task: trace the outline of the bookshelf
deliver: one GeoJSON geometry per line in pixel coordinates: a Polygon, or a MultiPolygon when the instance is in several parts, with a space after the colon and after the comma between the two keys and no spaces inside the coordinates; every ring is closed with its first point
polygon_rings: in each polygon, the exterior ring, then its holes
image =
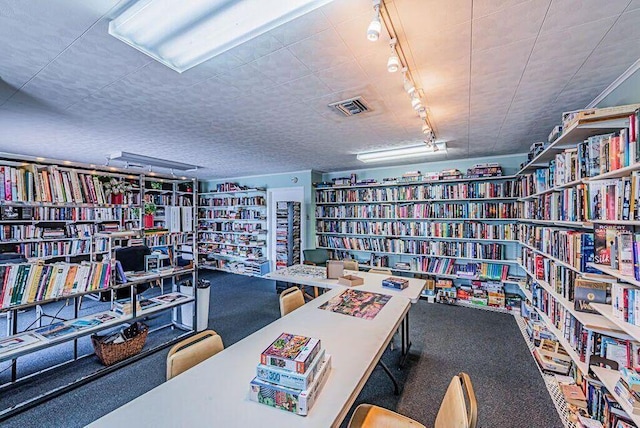
{"type": "MultiPolygon", "coordinates": [[[[622,273],[617,267],[594,263],[594,257],[599,257],[603,240],[597,237],[601,229],[629,229],[640,224],[637,211],[632,208],[638,197],[638,177],[640,154],[636,136],[629,129],[637,129],[638,117],[637,106],[624,106],[613,109],[618,117],[604,117],[599,120],[575,120],[561,136],[521,167],[518,177],[521,196],[518,201],[522,215],[519,222],[520,260],[529,282],[522,288],[546,327],[551,331],[565,348],[580,371],[587,376],[590,351],[595,353],[583,339],[599,333],[622,343],[637,343],[640,339],[640,328],[615,316],[611,304],[599,303],[591,304],[596,313],[580,312],[576,303],[575,281],[580,279],[598,282],[612,288],[615,300],[616,282],[640,287],[640,282],[632,275],[622,273]]],[[[628,413],[637,425],[639,419],[614,389],[620,375],[618,371],[597,367],[591,367],[599,380],[628,413]]]]}
{"type": "Polygon", "coordinates": [[[216,270],[252,276],[262,276],[270,271],[270,263],[268,259],[269,249],[267,192],[263,189],[244,188],[234,183],[218,184],[215,191],[200,192],[197,208],[198,214],[198,224],[197,235],[199,264],[199,268],[216,270]]]}
{"type": "MultiPolygon", "coordinates": [[[[10,370],[7,379],[0,387],[3,393],[33,376],[62,367],[88,355],[79,355],[77,339],[192,302],[193,298],[184,295],[174,302],[159,300],[139,311],[124,316],[113,312],[112,303],[96,303],[105,307],[89,315],[80,315],[82,299],[101,293],[130,288],[132,297],[137,284],[153,281],[158,282],[186,275],[196,278],[196,267],[168,267],[162,271],[122,284],[115,282],[112,236],[137,235],[137,244],[151,243],[150,233],[172,235],[171,239],[164,238],[163,245],[191,244],[193,254],[195,180],[159,175],[153,177],[116,168],[32,158],[25,159],[3,153],[0,164],[0,251],[18,253],[26,258],[26,263],[0,265],[2,276],[5,280],[0,287],[0,315],[7,317],[7,333],[1,337],[0,362],[10,370]],[[146,229],[143,220],[146,185],[151,182],[160,182],[180,197],[169,201],[167,205],[181,204],[187,207],[180,230],[170,231],[162,224],[146,229]],[[25,376],[17,368],[23,357],[69,341],[73,344],[72,356],[66,361],[25,376]],[[72,308],[72,316],[61,320],[56,312],[48,314],[53,302],[64,302],[72,308]]],[[[60,387],[0,412],[0,418],[5,418],[28,406],[60,393],[60,387]]],[[[163,346],[168,346],[191,332],[172,322],[170,326],[185,330],[180,337],[161,344],[119,364],[124,365],[163,346]]],[[[101,369],[65,385],[62,389],[69,390],[110,369],[101,369]]]]}
{"type": "MultiPolygon", "coordinates": [[[[397,274],[425,275],[438,279],[456,280],[460,282],[475,281],[491,281],[480,273],[482,269],[496,273],[519,270],[516,258],[518,214],[515,207],[518,197],[515,176],[464,177],[460,175],[444,179],[415,179],[402,181],[347,185],[322,183],[315,188],[316,247],[330,250],[333,258],[341,259],[350,258],[357,259],[361,268],[385,267],[397,274]]],[[[514,282],[498,275],[501,285],[514,282]]]]}

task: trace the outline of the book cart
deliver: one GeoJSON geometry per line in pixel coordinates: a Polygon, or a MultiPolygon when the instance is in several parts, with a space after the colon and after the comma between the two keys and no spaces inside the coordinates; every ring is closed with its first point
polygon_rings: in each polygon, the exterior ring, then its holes
{"type": "MultiPolygon", "coordinates": [[[[609,164],[609,153],[590,151],[599,146],[603,137],[619,133],[628,140],[628,131],[637,125],[637,114],[623,107],[609,109],[612,114],[591,119],[579,117],[567,123],[559,137],[522,166],[518,174],[522,196],[519,202],[522,214],[519,220],[520,266],[526,273],[528,280],[519,286],[531,305],[534,319],[542,323],[557,339],[571,358],[579,377],[587,379],[587,396],[594,400],[590,407],[593,412],[592,417],[608,413],[609,406],[601,392],[604,388],[636,425],[640,426],[640,416],[629,402],[621,396],[618,384],[621,376],[618,370],[590,365],[590,342],[603,340],[613,344],[640,342],[640,328],[613,315],[612,304],[591,303],[596,313],[583,312],[577,309],[577,296],[573,287],[577,280],[600,281],[616,288],[616,283],[632,287],[640,285],[633,275],[626,275],[606,264],[593,263],[592,257],[599,251],[593,237],[600,225],[609,225],[613,227],[640,225],[633,211],[624,218],[618,212],[613,216],[604,216],[599,208],[594,210],[593,200],[603,186],[620,184],[610,180],[620,180],[640,170],[640,159],[637,155],[637,145],[628,146],[626,156],[622,144],[616,148],[616,161],[627,158],[617,165],[609,164]],[[599,159],[595,163],[587,159],[599,159]]],[[[575,425],[560,412],[568,426],[575,425]]],[[[615,194],[616,199],[623,200],[623,194],[615,194]]],[[[550,392],[555,387],[546,382],[550,392]]]]}
{"type": "Polygon", "coordinates": [[[192,329],[186,328],[176,314],[175,308],[186,303],[196,306],[194,297],[157,299],[177,292],[176,278],[187,276],[196,284],[197,280],[197,259],[187,266],[160,268],[157,272],[134,275],[127,283],[116,282],[115,248],[128,242],[172,248],[172,257],[176,258],[182,250],[195,254],[195,223],[196,180],[154,174],[150,176],[119,169],[33,158],[25,159],[3,154],[0,160],[0,175],[3,179],[0,194],[0,246],[3,252],[16,252],[26,257],[27,263],[0,265],[0,270],[23,272],[24,278],[14,277],[15,289],[7,287],[8,275],[1,287],[3,297],[0,301],[0,316],[6,317],[6,332],[0,339],[0,364],[7,380],[0,387],[0,394],[8,394],[13,388],[44,373],[64,367],[93,353],[80,355],[78,340],[86,336],[172,310],[171,323],[153,329],[169,327],[183,331],[179,336],[149,348],[134,356],[108,367],[104,367],[7,408],[0,415],[2,420],[170,345],[193,333],[192,329]],[[162,284],[162,290],[153,305],[140,309],[133,304],[131,314],[117,314],[111,306],[89,315],[80,315],[83,299],[99,297],[100,293],[114,294],[117,290],[129,288],[132,303],[136,297],[136,286],[152,281],[162,284]],[[159,182],[168,198],[167,205],[178,205],[184,214],[179,230],[164,228],[165,224],[155,224],[151,231],[144,228],[143,217],[146,188],[150,182],[159,182]],[[18,367],[21,358],[60,344],[71,342],[72,346],[71,358],[51,366],[38,367],[38,371],[22,375],[18,367]],[[64,273],[67,280],[57,284],[37,281],[36,273],[31,278],[26,272],[57,271],[64,273]],[[72,308],[72,317],[65,319],[56,313],[47,314],[48,305],[55,302],[72,308]],[[24,331],[20,319],[26,318],[31,323],[24,331]],[[166,293],[164,283],[168,279],[171,283],[171,291],[166,293]],[[119,186],[117,194],[107,190],[119,186]],[[77,276],[67,275],[72,268],[77,276]]]}
{"type": "Polygon", "coordinates": [[[254,276],[262,276],[270,272],[270,263],[268,259],[269,249],[268,213],[267,194],[264,189],[242,187],[234,183],[218,184],[216,191],[199,192],[198,217],[198,255],[201,260],[199,267],[201,268],[254,276]]]}

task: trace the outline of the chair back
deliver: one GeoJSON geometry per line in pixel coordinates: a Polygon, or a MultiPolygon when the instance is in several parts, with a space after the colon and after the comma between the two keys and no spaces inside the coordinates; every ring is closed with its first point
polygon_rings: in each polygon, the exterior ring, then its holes
{"type": "Polygon", "coordinates": [[[477,422],[477,403],[474,391],[469,376],[465,373],[460,373],[454,376],[447,390],[437,415],[434,428],[476,428],[477,422]]]}
{"type": "Polygon", "coordinates": [[[167,371],[166,376],[168,380],[180,374],[194,366],[222,351],[224,347],[221,337],[214,330],[206,330],[180,342],[172,347],[169,352],[167,358],[167,371]]]}
{"type": "Polygon", "coordinates": [[[358,261],[354,260],[343,260],[344,269],[349,270],[357,271],[359,270],[359,266],[358,261]]]}
{"type": "Polygon", "coordinates": [[[392,271],[390,269],[378,268],[373,268],[369,270],[368,273],[381,274],[392,275],[392,271]]]}
{"type": "Polygon", "coordinates": [[[319,266],[324,266],[330,258],[330,254],[328,250],[320,248],[322,249],[307,249],[303,250],[304,257],[305,261],[311,262],[319,266]]]}
{"type": "Polygon", "coordinates": [[[280,308],[281,316],[284,316],[305,304],[304,296],[301,290],[297,287],[292,287],[283,291],[280,295],[280,308]]]}

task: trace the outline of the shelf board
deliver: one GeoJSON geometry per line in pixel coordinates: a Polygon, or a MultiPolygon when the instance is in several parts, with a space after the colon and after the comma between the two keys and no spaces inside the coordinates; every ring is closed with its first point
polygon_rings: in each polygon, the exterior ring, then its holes
{"type": "Polygon", "coordinates": [[[266,235],[267,230],[263,229],[260,230],[266,233],[254,232],[249,232],[227,231],[221,231],[203,230],[199,230],[196,232],[201,233],[208,233],[224,235],[225,234],[239,235],[254,236],[258,236],[262,234],[266,235]]]}
{"type": "Polygon", "coordinates": [[[591,303],[590,305],[603,316],[611,322],[617,326],[623,331],[630,336],[636,341],[640,341],[640,327],[634,325],[625,321],[614,316],[612,306],[609,304],[605,304],[591,303]]]}
{"type": "Polygon", "coordinates": [[[640,226],[640,221],[636,220],[603,220],[595,219],[590,221],[595,224],[606,224],[621,225],[640,226]]]}
{"type": "Polygon", "coordinates": [[[610,266],[593,263],[589,261],[588,266],[597,269],[606,274],[612,276],[630,284],[640,287],[640,281],[636,280],[634,276],[623,275],[619,270],[611,268],[610,266]]]}
{"type": "Polygon", "coordinates": [[[375,183],[363,185],[349,185],[325,187],[316,187],[315,191],[330,191],[344,189],[370,188],[383,187],[412,186],[426,184],[440,184],[460,182],[481,181],[489,181],[508,180],[517,178],[517,175],[506,175],[508,176],[487,177],[465,178],[461,178],[448,180],[444,179],[438,180],[430,180],[410,182],[382,183],[375,183]]]}
{"type": "Polygon", "coordinates": [[[266,194],[266,190],[256,189],[255,187],[250,189],[239,190],[231,191],[220,191],[204,192],[198,193],[198,196],[203,197],[210,197],[221,196],[224,198],[229,196],[223,196],[226,195],[238,194],[247,193],[262,193],[266,194]]]}
{"type": "Polygon", "coordinates": [[[435,218],[431,217],[421,218],[405,218],[391,217],[377,218],[355,217],[327,217],[317,216],[315,220],[358,220],[381,221],[429,221],[433,222],[466,221],[472,221],[481,222],[490,221],[513,222],[517,221],[519,219],[513,218],[435,218]]]}
{"type": "Polygon", "coordinates": [[[521,201],[530,200],[549,193],[561,191],[566,188],[573,187],[579,184],[585,183],[588,179],[580,179],[560,185],[554,187],[534,194],[528,196],[522,197],[517,200],[521,201]]]}
{"type": "Polygon", "coordinates": [[[256,223],[261,222],[265,222],[268,220],[266,219],[238,219],[218,218],[212,219],[202,218],[198,218],[198,221],[215,222],[244,222],[242,223],[252,222],[256,223]]]}
{"type": "Polygon", "coordinates": [[[603,367],[591,366],[593,371],[610,393],[621,406],[623,410],[627,413],[636,426],[640,426],[640,415],[634,414],[632,406],[623,400],[615,391],[615,386],[620,378],[620,371],[608,369],[603,367]]]}
{"type": "Polygon", "coordinates": [[[594,122],[577,122],[563,132],[561,136],[552,143],[536,156],[516,174],[518,175],[543,167],[559,153],[565,149],[574,146],[578,143],[592,136],[606,133],[607,130],[618,130],[625,127],[628,127],[629,123],[628,119],[614,119],[602,120],[594,122]]]}
{"type": "Polygon", "coordinates": [[[570,344],[568,340],[564,336],[561,331],[557,329],[548,316],[541,310],[533,305],[534,310],[536,311],[547,327],[554,335],[572,359],[578,368],[582,373],[587,374],[589,366],[584,362],[580,360],[580,356],[570,344]]]}
{"type": "Polygon", "coordinates": [[[512,239],[492,238],[467,238],[445,237],[423,236],[397,235],[364,234],[345,233],[333,232],[320,232],[316,231],[317,236],[318,235],[347,236],[352,237],[366,237],[383,238],[415,240],[436,240],[468,242],[491,242],[500,241],[500,243],[511,244],[517,244],[520,242],[512,239]]]}
{"type": "Polygon", "coordinates": [[[489,197],[485,198],[451,198],[429,199],[396,200],[380,201],[352,201],[322,202],[316,201],[315,205],[348,205],[365,204],[374,205],[372,204],[380,205],[403,204],[438,202],[472,202],[477,201],[481,202],[494,201],[516,201],[518,197],[498,197],[492,198],[489,197]]]}
{"type": "Polygon", "coordinates": [[[527,223],[556,226],[561,227],[567,227],[587,229],[593,229],[593,224],[589,222],[564,221],[562,220],[540,220],[520,218],[516,221],[527,223]]]}
{"type": "Polygon", "coordinates": [[[597,180],[602,180],[606,179],[619,178],[629,176],[632,172],[640,170],[640,163],[636,163],[629,166],[605,173],[600,174],[588,179],[593,181],[597,180]]]}
{"type": "Polygon", "coordinates": [[[492,263],[499,264],[516,264],[519,263],[515,260],[499,260],[489,259],[475,258],[452,256],[425,254],[404,253],[394,252],[377,251],[369,250],[360,250],[341,248],[336,248],[321,246],[316,246],[319,248],[337,251],[356,252],[362,252],[380,254],[384,254],[404,256],[415,257],[446,258],[454,259],[459,260],[467,260],[472,261],[492,263]]]}

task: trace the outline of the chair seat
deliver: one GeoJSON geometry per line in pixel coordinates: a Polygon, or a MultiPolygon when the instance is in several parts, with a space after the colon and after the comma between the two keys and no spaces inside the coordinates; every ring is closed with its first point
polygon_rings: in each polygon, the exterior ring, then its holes
{"type": "Polygon", "coordinates": [[[425,428],[425,426],[407,417],[389,410],[374,405],[366,404],[360,404],[357,408],[353,415],[349,425],[351,427],[374,428],[425,428]]]}

